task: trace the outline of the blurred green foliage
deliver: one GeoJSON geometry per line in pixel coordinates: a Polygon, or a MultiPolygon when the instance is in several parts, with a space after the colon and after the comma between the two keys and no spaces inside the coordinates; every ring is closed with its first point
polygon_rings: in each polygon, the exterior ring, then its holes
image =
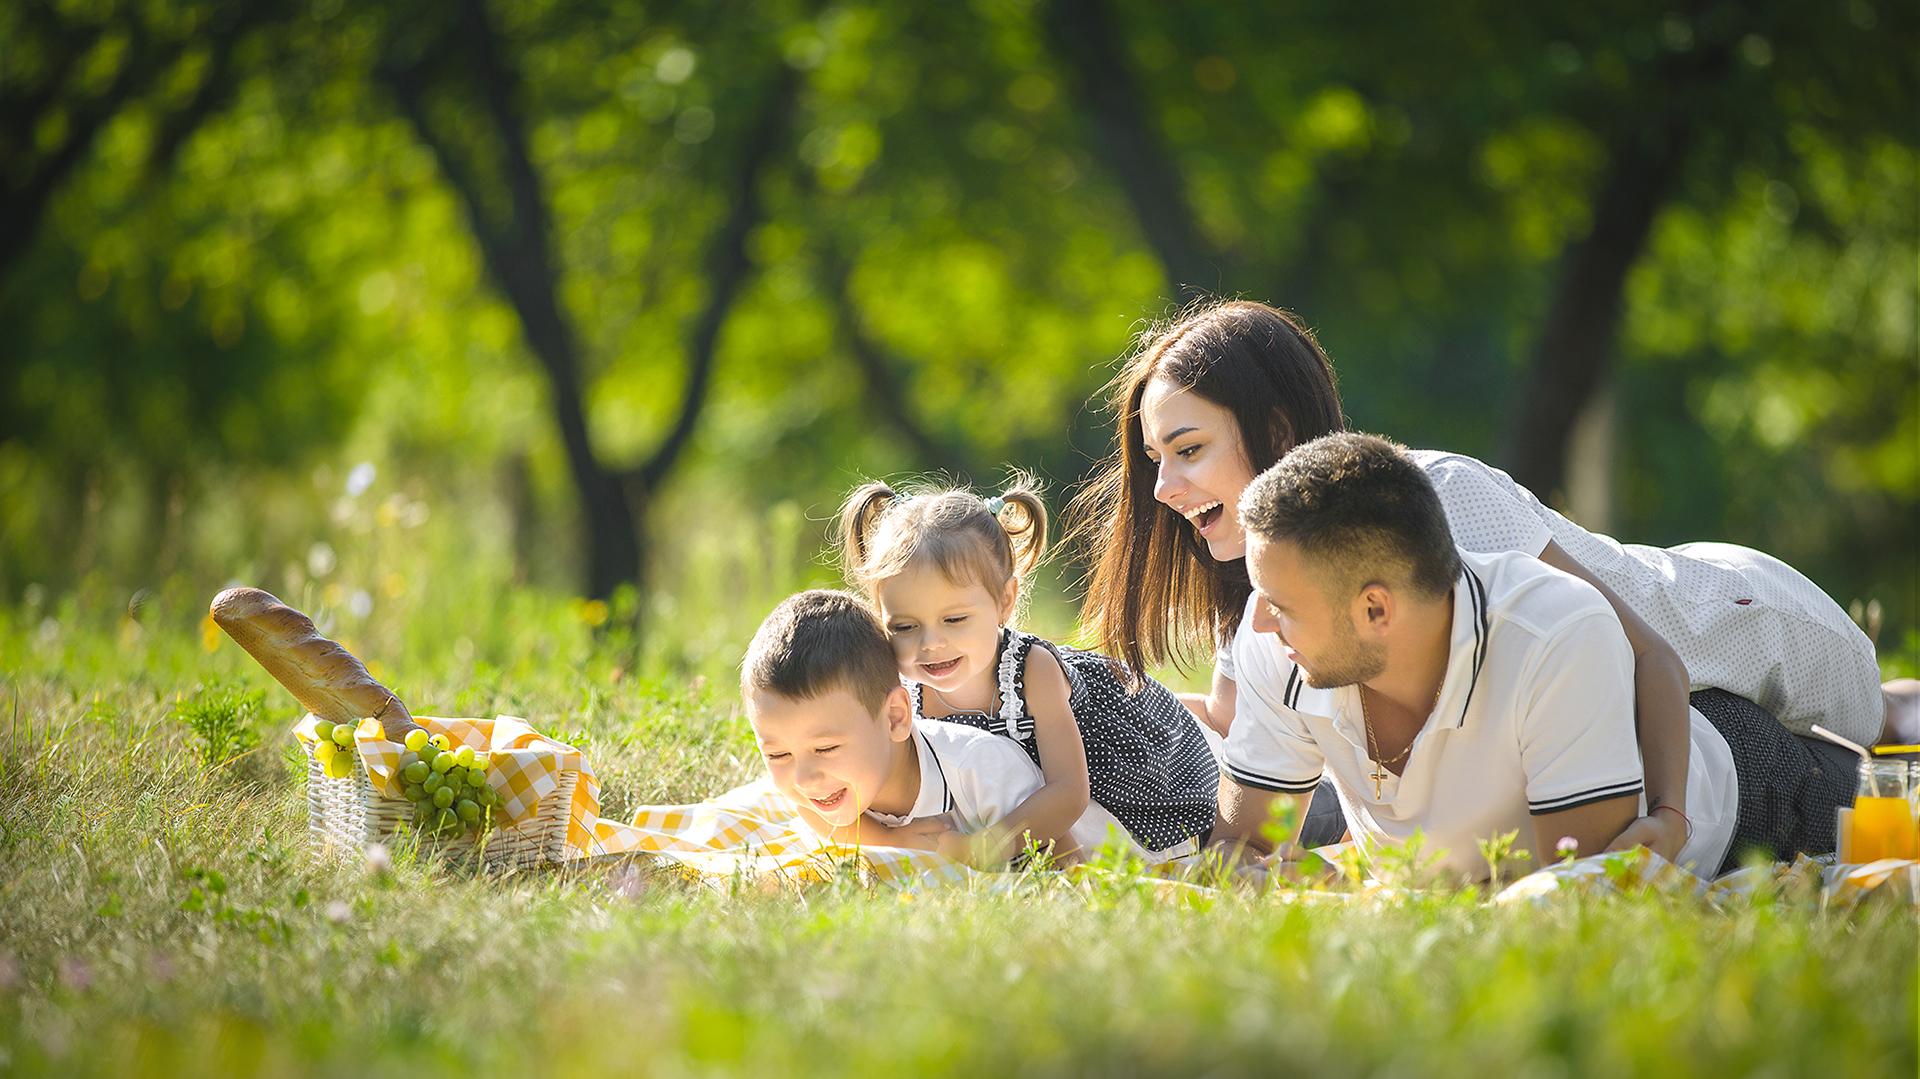
{"type": "MultiPolygon", "coordinates": [[[[1063,501],[1108,437],[1092,398],[1135,331],[1192,285],[1301,309],[1333,355],[1355,426],[1499,461],[1555,285],[1633,138],[1677,114],[1691,135],[1624,284],[1611,371],[1617,418],[1613,534],[1640,543],[1720,538],[1768,549],[1801,567],[1839,598],[1881,597],[1894,641],[1916,623],[1914,527],[1920,504],[1916,307],[1920,15],[1909,5],[1862,0],[1827,5],[1631,2],[1522,12],[1482,2],[1385,8],[1017,0],[938,5],[779,2],[756,6],[550,2],[477,7],[518,80],[517,108],[548,215],[554,293],[577,346],[579,392],[594,454],[615,469],[635,465],[675,422],[690,362],[689,329],[715,291],[706,266],[753,103],[780,64],[797,76],[791,127],[753,184],[764,206],[745,243],[751,269],[723,316],[712,389],[647,527],[648,599],[608,597],[623,613],[729,627],[748,594],[691,597],[671,584],[733,528],[764,537],[766,564],[750,599],[823,577],[821,520],[858,476],[950,467],[990,483],[1003,462],[1039,469],[1063,501]],[[1116,126],[1087,88],[1125,84],[1140,108],[1141,168],[1114,154],[1116,126]],[[1090,24],[1112,35],[1106,79],[1084,79],[1090,24]],[[1174,199],[1142,201],[1141,179],[1172,176],[1174,199]]],[[[222,582],[241,578],[331,610],[427,587],[506,597],[509,582],[577,590],[586,540],[556,421],[554,385],[477,242],[470,213],[514,215],[506,186],[479,184],[468,202],[396,104],[391,72],[439,26],[435,4],[96,2],[0,6],[0,173],[8,199],[0,277],[0,596],[12,602],[159,590],[180,627],[222,582]],[[369,565],[315,572],[318,548],[366,553],[369,565]]],[[[430,98],[431,120],[491,169],[512,164],[478,82],[430,98]]]]}

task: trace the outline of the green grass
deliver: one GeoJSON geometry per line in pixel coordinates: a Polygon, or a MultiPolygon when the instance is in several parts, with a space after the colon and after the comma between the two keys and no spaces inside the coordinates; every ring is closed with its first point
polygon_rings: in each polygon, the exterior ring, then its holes
{"type": "MultiPolygon", "coordinates": [[[[1179,1071],[1445,1075],[1805,1074],[1914,1076],[1916,1069],[1916,927],[1911,911],[1877,907],[1841,915],[1763,901],[1730,913],[1651,896],[1579,901],[1548,909],[1487,908],[1472,894],[1435,894],[1365,909],[1295,904],[1248,891],[1170,900],[1122,879],[1025,878],[1011,895],[961,889],[911,898],[840,884],[803,895],[722,894],[620,862],[492,880],[403,859],[390,872],[316,863],[305,851],[303,793],[289,753],[292,700],[230,642],[206,652],[197,622],[211,586],[177,580],[158,585],[133,620],[122,595],[95,581],[58,601],[0,611],[0,1067],[0,1074],[113,1075],[174,1072],[247,1074],[1144,1073],[1179,1071]]],[[[322,584],[307,599],[424,714],[518,714],[587,745],[615,816],[642,802],[691,800],[755,774],[750,737],[731,699],[731,658],[769,598],[811,570],[744,572],[721,561],[673,577],[679,597],[725,597],[712,612],[642,636],[588,631],[592,613],[565,598],[502,588],[448,559],[432,590],[405,583],[366,620],[329,606],[322,584]]]]}

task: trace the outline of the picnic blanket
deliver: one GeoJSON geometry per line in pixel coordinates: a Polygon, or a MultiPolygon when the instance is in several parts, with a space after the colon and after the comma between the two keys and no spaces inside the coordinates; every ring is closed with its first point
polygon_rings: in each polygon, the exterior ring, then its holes
{"type": "Polygon", "coordinates": [[[642,806],[628,823],[601,818],[595,823],[592,844],[583,856],[636,852],[649,855],[695,880],[721,885],[744,879],[802,885],[838,878],[850,872],[863,882],[901,887],[964,882],[977,874],[973,869],[929,851],[879,846],[852,847],[819,838],[800,818],[794,805],[763,777],[700,804],[642,806]]]}
{"type": "MultiPolygon", "coordinates": [[[[488,782],[501,795],[506,828],[521,825],[535,817],[569,773],[577,773],[567,811],[567,860],[640,854],[690,879],[726,888],[742,881],[798,887],[851,876],[863,884],[910,890],[973,882],[997,886],[1011,875],[977,870],[928,851],[880,846],[848,846],[820,838],[800,819],[797,809],[764,777],[697,804],[642,806],[628,822],[601,817],[600,786],[583,751],[539,733],[526,719],[501,714],[490,720],[416,716],[422,727],[489,754],[488,782]]],[[[1490,900],[1497,904],[1559,902],[1582,896],[1650,890],[1697,897],[1720,906],[1744,901],[1763,891],[1832,908],[1849,909],[1871,899],[1920,907],[1920,861],[1890,859],[1864,865],[1838,865],[1812,858],[1742,869],[1708,883],[1646,850],[1588,856],[1544,867],[1499,890],[1490,900]]],[[[401,797],[400,762],[404,747],[385,739],[379,722],[366,718],[355,727],[355,748],[375,789],[390,797],[401,797]]],[[[1386,901],[1405,891],[1369,880],[1356,889],[1291,888],[1274,892],[1288,901],[1349,903],[1386,901]]],[[[1176,878],[1199,860],[1192,857],[1138,870],[1140,878],[1171,892],[1204,888],[1176,878]]],[[[294,728],[305,746],[314,744],[316,719],[309,715],[294,728]]]]}

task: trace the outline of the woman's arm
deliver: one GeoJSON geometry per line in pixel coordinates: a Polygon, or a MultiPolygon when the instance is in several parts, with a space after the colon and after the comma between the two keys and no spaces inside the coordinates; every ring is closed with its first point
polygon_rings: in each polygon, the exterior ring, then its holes
{"type": "Polygon", "coordinates": [[[1688,837],[1683,817],[1673,813],[1659,814],[1656,807],[1665,806],[1684,814],[1690,749],[1689,676],[1677,653],[1607,586],[1556,543],[1549,541],[1538,557],[1544,563],[1589,582],[1607,599],[1619,618],[1633,652],[1636,732],[1643,764],[1649,815],[1631,821],[1606,849],[1611,850],[1646,845],[1671,861],[1677,858],[1688,837]]]}
{"type": "Polygon", "coordinates": [[[1069,690],[1065,674],[1053,653],[1037,646],[1028,653],[1024,683],[1028,708],[1034,718],[1035,736],[1044,784],[1018,805],[1005,819],[982,830],[974,839],[979,862],[1004,862],[1024,845],[1027,834],[1043,846],[1051,841],[1063,853],[1073,846],[1069,832],[1090,804],[1090,784],[1086,755],[1079,729],[1068,704],[1069,690]]]}
{"type": "Polygon", "coordinates": [[[1227,735],[1234,717],[1237,689],[1235,680],[1216,669],[1213,677],[1211,691],[1207,694],[1180,694],[1176,696],[1201,723],[1211,728],[1224,739],[1227,735]]]}

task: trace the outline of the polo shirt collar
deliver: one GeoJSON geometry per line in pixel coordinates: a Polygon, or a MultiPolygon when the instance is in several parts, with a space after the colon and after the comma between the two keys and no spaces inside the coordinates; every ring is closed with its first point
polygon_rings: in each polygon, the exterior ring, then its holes
{"type": "Polygon", "coordinates": [[[953,798],[941,763],[925,735],[916,724],[913,731],[919,762],[919,790],[914,804],[906,816],[894,816],[870,808],[866,814],[891,827],[904,826],[912,820],[935,816],[953,810],[953,798]]]}
{"type": "Polygon", "coordinates": [[[1490,629],[1487,588],[1479,575],[1463,561],[1461,574],[1454,587],[1454,603],[1448,666],[1434,710],[1434,717],[1449,717],[1454,730],[1464,727],[1487,651],[1490,629]]]}
{"type": "MultiPolygon", "coordinates": [[[[1455,584],[1449,656],[1445,675],[1431,715],[1433,725],[1455,730],[1464,727],[1487,651],[1490,626],[1486,585],[1477,573],[1463,562],[1462,571],[1455,584]]],[[[1335,714],[1330,716],[1335,726],[1354,746],[1366,747],[1358,685],[1350,685],[1331,692],[1330,701],[1335,714]]],[[[1282,691],[1282,703],[1298,710],[1301,694],[1308,689],[1303,672],[1294,664],[1282,691]]]]}

